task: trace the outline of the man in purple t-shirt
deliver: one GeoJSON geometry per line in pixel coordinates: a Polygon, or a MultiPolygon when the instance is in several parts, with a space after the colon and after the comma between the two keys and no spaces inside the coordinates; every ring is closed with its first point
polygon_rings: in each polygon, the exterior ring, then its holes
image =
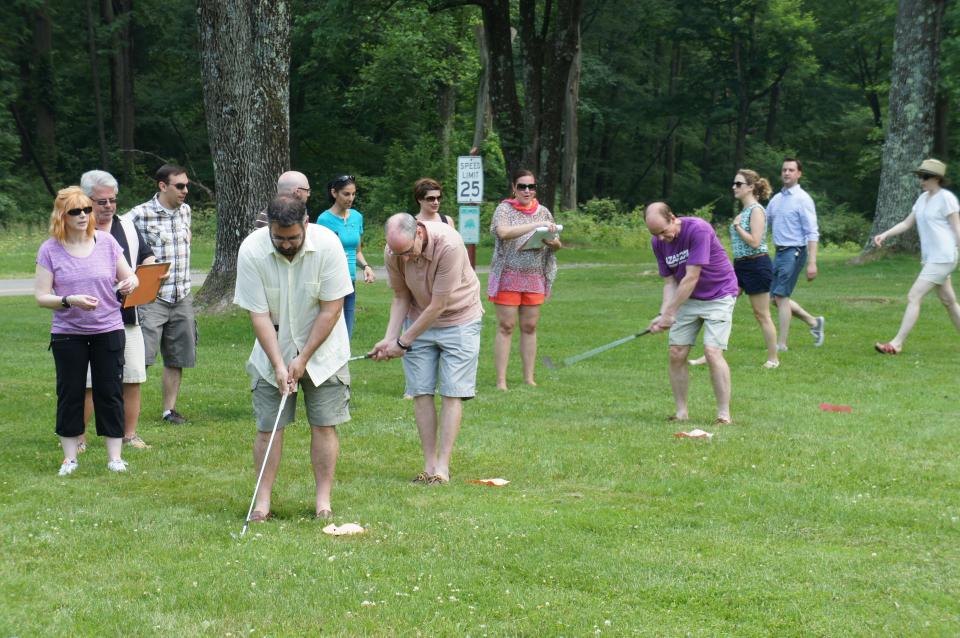
{"type": "Polygon", "coordinates": [[[664,284],[660,315],[652,320],[649,326],[651,333],[658,333],[669,329],[669,376],[677,410],[670,421],[685,421],[689,419],[687,406],[688,384],[687,357],[702,324],[704,328],[704,349],[717,402],[716,425],[731,423],[729,407],[731,390],[730,371],[723,355],[731,332],[733,311],[738,291],[737,279],[729,259],[710,224],[696,217],[676,217],[666,203],[656,202],[647,206],[645,219],[652,236],[652,246],[664,284]]]}

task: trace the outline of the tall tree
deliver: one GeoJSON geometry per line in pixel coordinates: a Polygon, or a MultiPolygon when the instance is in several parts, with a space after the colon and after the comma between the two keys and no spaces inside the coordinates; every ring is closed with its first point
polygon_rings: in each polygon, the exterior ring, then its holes
{"type": "MultiPolygon", "coordinates": [[[[939,55],[945,0],[900,0],[895,26],[894,45],[889,102],[889,123],[883,147],[880,183],[871,237],[899,222],[910,209],[918,192],[916,179],[911,172],[931,151],[934,135],[939,55]]],[[[916,251],[919,245],[916,231],[898,236],[892,246],[903,250],[916,251]]],[[[872,242],[867,241],[864,253],[872,251],[872,242]]]]}
{"type": "Polygon", "coordinates": [[[579,81],[579,73],[570,73],[580,47],[580,24],[583,12],[583,0],[548,0],[540,4],[535,0],[519,0],[517,34],[523,91],[522,99],[516,88],[517,73],[514,62],[514,41],[512,27],[512,6],[510,0],[436,0],[430,7],[437,11],[457,6],[474,5],[482,9],[486,40],[490,48],[491,64],[490,91],[494,114],[494,120],[509,173],[520,167],[529,168],[538,175],[538,196],[545,205],[552,208],[560,181],[563,158],[563,130],[566,96],[571,79],[579,81]]]}
{"type": "Polygon", "coordinates": [[[133,151],[135,147],[135,112],[132,21],[133,17],[133,0],[100,0],[101,17],[108,30],[111,40],[110,68],[111,72],[111,111],[116,141],[123,158],[122,171],[124,176],[129,179],[133,177],[133,151]]]}
{"type": "Polygon", "coordinates": [[[250,231],[256,212],[263,209],[274,191],[277,176],[289,167],[289,104],[290,14],[287,0],[199,0],[198,7],[204,101],[217,190],[217,233],[215,257],[210,274],[198,297],[199,302],[215,310],[230,303],[235,284],[238,248],[250,231]]]}

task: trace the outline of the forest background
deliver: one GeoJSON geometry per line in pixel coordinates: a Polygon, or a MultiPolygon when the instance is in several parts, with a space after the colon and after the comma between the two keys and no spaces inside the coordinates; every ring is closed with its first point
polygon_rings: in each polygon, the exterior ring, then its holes
{"type": "MultiPolygon", "coordinates": [[[[864,242],[876,207],[892,64],[896,3],[885,0],[630,0],[583,0],[579,5],[581,38],[574,199],[579,210],[605,223],[654,199],[666,199],[680,212],[696,210],[723,219],[734,211],[729,185],[737,167],[752,167],[778,185],[780,158],[794,155],[804,160],[804,185],[816,198],[825,242],[864,242]]],[[[197,3],[190,0],[15,0],[0,30],[0,222],[46,223],[53,190],[77,182],[83,170],[105,167],[121,179],[121,211],[155,192],[150,175],[163,160],[186,165],[193,183],[189,201],[197,208],[214,206],[216,183],[205,118],[197,3]]],[[[360,194],[357,204],[372,226],[397,210],[415,210],[410,193],[413,180],[427,174],[453,186],[457,157],[473,147],[481,73],[482,9],[465,3],[370,0],[311,2],[290,1],[290,165],[310,177],[315,193],[310,209],[322,210],[325,181],[340,173],[357,175],[360,194]]],[[[947,2],[940,46],[933,155],[947,160],[960,139],[960,36],[960,8],[947,2]]],[[[495,201],[509,192],[501,143],[489,108],[479,147],[487,174],[485,200],[495,201]]],[[[523,10],[540,7],[540,19],[549,14],[542,3],[520,2],[512,21],[523,22],[523,10]]],[[[531,43],[515,41],[532,32],[515,33],[514,55],[523,56],[531,43]]],[[[571,210],[570,193],[558,187],[556,202],[571,210]]],[[[453,197],[448,197],[443,210],[456,214],[453,197]]]]}

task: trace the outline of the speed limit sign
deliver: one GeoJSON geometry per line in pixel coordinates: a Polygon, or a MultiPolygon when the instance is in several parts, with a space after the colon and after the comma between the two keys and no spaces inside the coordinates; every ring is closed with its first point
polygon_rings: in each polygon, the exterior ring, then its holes
{"type": "Polygon", "coordinates": [[[482,158],[478,156],[458,156],[457,185],[457,203],[479,203],[483,201],[483,195],[484,191],[482,158]]]}

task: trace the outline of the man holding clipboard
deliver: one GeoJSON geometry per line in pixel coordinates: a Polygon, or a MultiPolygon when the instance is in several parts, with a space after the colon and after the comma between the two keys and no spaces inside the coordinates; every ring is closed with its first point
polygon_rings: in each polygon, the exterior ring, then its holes
{"type": "MultiPolygon", "coordinates": [[[[110,233],[122,247],[125,259],[137,272],[143,272],[138,266],[155,264],[156,258],[152,250],[138,231],[131,220],[116,214],[118,183],[112,175],[102,170],[93,170],[83,174],[81,178],[81,188],[94,204],[94,216],[97,230],[110,233]]],[[[138,449],[150,448],[137,433],[141,404],[141,385],[146,379],[145,346],[135,306],[124,303],[121,311],[126,337],[123,374],[124,426],[123,444],[138,449]]],[[[87,396],[84,412],[84,422],[88,420],[92,410],[89,374],[87,396]]],[[[151,302],[156,295],[156,286],[149,298],[151,302]]],[[[143,292],[149,292],[150,285],[143,285],[143,292]]],[[[146,275],[144,284],[153,279],[146,275]]],[[[165,266],[158,263],[154,268],[165,266]]]]}

